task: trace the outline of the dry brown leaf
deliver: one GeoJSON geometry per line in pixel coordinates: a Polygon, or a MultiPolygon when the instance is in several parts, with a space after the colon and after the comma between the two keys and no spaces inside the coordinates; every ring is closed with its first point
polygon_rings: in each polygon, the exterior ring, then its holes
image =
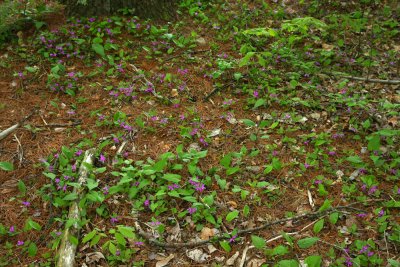
{"type": "Polygon", "coordinates": [[[238,205],[235,201],[228,201],[227,203],[230,207],[231,208],[236,209],[238,205]]]}
{"type": "Polygon", "coordinates": [[[187,257],[188,257],[194,261],[200,263],[207,261],[211,256],[205,253],[200,249],[193,249],[195,250],[186,251],[186,253],[187,257]]]}
{"type": "Polygon", "coordinates": [[[174,254],[170,254],[169,256],[164,258],[160,260],[156,263],[156,267],[163,267],[167,265],[168,265],[169,262],[174,258],[174,254]]]}
{"type": "Polygon", "coordinates": [[[104,255],[100,252],[94,252],[92,253],[87,253],[86,256],[86,260],[85,258],[86,263],[90,264],[96,262],[96,263],[102,259],[105,259],[104,255]]]}
{"type": "Polygon", "coordinates": [[[322,46],[323,49],[327,51],[331,51],[334,47],[333,45],[323,43],[322,46]]]}
{"type": "Polygon", "coordinates": [[[215,233],[214,229],[208,228],[209,227],[204,227],[201,232],[200,238],[203,240],[207,240],[214,236],[215,234],[215,233]]]}
{"type": "Polygon", "coordinates": [[[247,264],[246,267],[259,267],[266,261],[262,259],[258,259],[254,258],[255,259],[251,259],[247,264]]]}
{"type": "Polygon", "coordinates": [[[234,265],[235,262],[239,255],[239,254],[238,250],[233,256],[226,261],[226,265],[230,266],[234,265]]]}

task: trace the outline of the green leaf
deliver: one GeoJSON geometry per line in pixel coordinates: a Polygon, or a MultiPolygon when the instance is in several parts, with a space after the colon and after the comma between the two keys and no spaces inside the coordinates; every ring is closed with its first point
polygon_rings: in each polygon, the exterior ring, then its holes
{"type": "Polygon", "coordinates": [[[97,187],[99,183],[97,183],[99,182],[93,179],[87,179],[87,186],[89,190],[91,190],[97,187]]]}
{"type": "Polygon", "coordinates": [[[30,219],[28,220],[28,224],[30,228],[30,229],[34,229],[39,231],[40,229],[41,231],[41,227],[40,224],[39,224],[36,222],[30,219]]]}
{"type": "Polygon", "coordinates": [[[272,123],[270,127],[268,128],[272,129],[276,128],[279,124],[279,121],[275,121],[277,122],[272,123]]]}
{"type": "Polygon", "coordinates": [[[300,240],[299,239],[297,243],[300,248],[305,249],[306,249],[314,245],[319,239],[320,238],[314,237],[308,237],[310,238],[305,238],[300,240]]]}
{"type": "Polygon", "coordinates": [[[67,195],[62,199],[66,201],[71,201],[77,199],[78,197],[77,193],[71,193],[67,195]]]}
{"type": "Polygon", "coordinates": [[[251,235],[252,244],[257,248],[260,249],[265,248],[266,244],[266,241],[262,238],[258,236],[254,235],[251,235]]]}
{"type": "Polygon", "coordinates": [[[105,57],[104,47],[101,44],[97,43],[93,43],[92,45],[92,49],[98,54],[103,57],[105,57]]]}
{"type": "Polygon", "coordinates": [[[290,260],[282,260],[278,262],[276,266],[281,267],[298,267],[300,266],[298,261],[292,259],[290,260]]]}
{"type": "Polygon", "coordinates": [[[227,252],[230,252],[231,251],[231,247],[229,243],[230,242],[225,241],[221,241],[219,242],[221,247],[227,252]]]}
{"type": "Polygon", "coordinates": [[[117,248],[114,244],[110,242],[109,245],[109,251],[114,255],[116,255],[117,249],[117,248]]]}
{"type": "Polygon", "coordinates": [[[208,213],[204,215],[204,216],[206,220],[214,225],[215,225],[217,224],[215,220],[215,218],[210,214],[208,213]]]}
{"type": "Polygon", "coordinates": [[[251,120],[247,119],[243,119],[240,121],[246,125],[246,126],[251,127],[256,126],[256,123],[251,120]]]}
{"type": "Polygon", "coordinates": [[[35,256],[37,253],[38,249],[35,243],[31,242],[28,247],[28,252],[29,256],[35,256]]]}
{"type": "Polygon", "coordinates": [[[314,233],[318,233],[323,229],[324,223],[324,219],[322,219],[320,220],[314,224],[314,225],[313,229],[314,233]]]}
{"type": "Polygon", "coordinates": [[[229,154],[225,155],[220,161],[220,163],[223,167],[228,168],[229,168],[231,163],[232,155],[230,152],[229,154]]]}
{"type": "Polygon", "coordinates": [[[97,230],[93,229],[95,230],[93,230],[89,233],[85,235],[86,236],[82,239],[82,243],[86,243],[91,240],[92,240],[93,237],[97,234],[97,230]]]}
{"type": "Polygon", "coordinates": [[[250,207],[247,205],[245,205],[243,209],[243,214],[246,218],[250,213],[250,207]]]}
{"type": "Polygon", "coordinates": [[[350,156],[346,158],[346,160],[352,163],[358,164],[363,163],[362,159],[358,156],[350,156]]]}
{"type": "Polygon", "coordinates": [[[307,267],[320,267],[322,263],[322,257],[318,255],[312,255],[307,257],[306,257],[304,261],[307,265],[307,267]]]}
{"type": "Polygon", "coordinates": [[[273,170],[273,166],[271,165],[267,165],[265,169],[264,170],[264,174],[268,174],[269,173],[273,170]]]}
{"type": "Polygon", "coordinates": [[[70,237],[69,235],[69,240],[72,244],[77,246],[79,243],[78,237],[77,239],[76,237],[71,235],[70,237]]]}
{"type": "Polygon", "coordinates": [[[336,213],[331,213],[329,217],[329,221],[333,224],[337,224],[335,223],[337,222],[339,217],[339,213],[335,212],[336,213]]]}
{"type": "Polygon", "coordinates": [[[114,234],[115,238],[119,244],[125,247],[126,243],[126,241],[123,235],[117,232],[117,233],[114,234]]]}
{"type": "Polygon", "coordinates": [[[238,166],[234,166],[236,167],[229,168],[226,170],[226,174],[229,175],[231,175],[239,171],[240,169],[240,167],[238,166]]]}
{"type": "Polygon", "coordinates": [[[396,267],[400,267],[400,262],[396,260],[390,259],[388,259],[388,263],[392,266],[396,267]]]}
{"type": "Polygon", "coordinates": [[[9,162],[0,162],[0,169],[4,170],[5,171],[13,171],[14,169],[13,164],[9,162]]]}
{"type": "Polygon", "coordinates": [[[262,98],[258,99],[255,103],[253,109],[254,107],[254,109],[259,107],[265,104],[266,102],[266,100],[262,98]]]}
{"type": "Polygon", "coordinates": [[[321,212],[326,210],[330,208],[331,208],[331,203],[327,198],[319,209],[318,211],[321,212]]]}
{"type": "Polygon", "coordinates": [[[240,61],[239,63],[239,67],[241,67],[248,64],[250,60],[254,55],[256,53],[252,52],[248,52],[240,61]]]}
{"type": "Polygon", "coordinates": [[[56,176],[54,173],[50,173],[47,172],[43,173],[43,175],[51,179],[52,180],[53,180],[57,177],[56,176]]]}
{"type": "Polygon", "coordinates": [[[369,138],[368,146],[368,150],[372,151],[379,150],[380,146],[380,136],[376,135],[373,135],[373,136],[369,138]]]}
{"type": "Polygon", "coordinates": [[[229,223],[230,222],[236,218],[238,217],[239,213],[239,211],[237,210],[235,210],[227,214],[226,219],[229,223]]]}
{"type": "Polygon", "coordinates": [[[167,173],[163,176],[164,179],[173,183],[179,183],[181,180],[181,175],[177,174],[167,173]]]}
{"type": "Polygon", "coordinates": [[[19,180],[18,184],[18,188],[20,192],[24,195],[25,195],[26,191],[26,187],[23,181],[21,180],[19,180]]]}
{"type": "Polygon", "coordinates": [[[287,254],[289,252],[288,247],[281,245],[280,245],[276,247],[272,250],[272,256],[281,256],[287,254]]]}
{"type": "Polygon", "coordinates": [[[124,237],[129,238],[134,238],[135,236],[134,231],[133,233],[133,228],[126,226],[118,226],[118,230],[124,237]]]}

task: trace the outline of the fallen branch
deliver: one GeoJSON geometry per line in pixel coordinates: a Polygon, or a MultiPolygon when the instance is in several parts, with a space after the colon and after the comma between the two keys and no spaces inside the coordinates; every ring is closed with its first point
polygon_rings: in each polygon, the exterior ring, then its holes
{"type": "Polygon", "coordinates": [[[47,127],[51,128],[56,127],[70,127],[77,126],[82,124],[82,121],[80,120],[75,120],[70,123],[60,124],[55,123],[53,124],[37,125],[32,125],[36,128],[47,127]]]}
{"type": "Polygon", "coordinates": [[[400,80],[391,80],[373,79],[361,77],[351,76],[338,73],[325,73],[331,76],[338,76],[342,78],[359,81],[369,82],[374,83],[391,84],[393,85],[400,84],[400,80]]]}
{"type": "Polygon", "coordinates": [[[29,115],[25,117],[17,123],[12,126],[1,132],[0,133],[0,140],[4,139],[6,137],[11,133],[21,126],[24,122],[25,121],[31,117],[36,111],[36,109],[34,109],[29,115]]]}
{"type": "MultiPolygon", "coordinates": [[[[352,203],[345,206],[338,206],[330,208],[324,211],[320,211],[308,213],[293,217],[276,220],[262,225],[261,226],[247,229],[237,230],[237,236],[241,235],[257,232],[271,227],[272,226],[290,221],[300,220],[306,218],[319,218],[341,210],[355,210],[352,206],[358,203],[352,203]]],[[[151,236],[149,233],[144,232],[136,220],[135,225],[138,234],[143,238],[149,243],[160,247],[167,248],[176,248],[191,247],[195,247],[214,242],[230,238],[231,237],[221,234],[216,236],[212,238],[206,240],[189,242],[167,243],[159,241],[151,236]]],[[[358,211],[360,211],[359,209],[355,209],[358,211]]]]}
{"type": "Polygon", "coordinates": [[[207,96],[203,98],[204,103],[206,101],[214,95],[227,87],[228,87],[234,83],[229,83],[224,85],[223,85],[219,87],[214,88],[207,96]]]}
{"type": "Polygon", "coordinates": [[[68,219],[74,221],[73,225],[65,229],[63,235],[58,253],[57,267],[73,267],[75,262],[75,255],[77,247],[77,244],[71,241],[72,238],[77,238],[79,235],[80,227],[79,223],[81,219],[80,215],[81,213],[81,209],[79,206],[79,202],[82,196],[82,193],[84,189],[83,185],[85,184],[89,173],[89,170],[86,165],[92,165],[94,160],[94,149],[90,149],[85,152],[85,155],[83,161],[80,167],[79,174],[78,186],[74,188],[73,193],[77,194],[78,197],[72,202],[69,210],[68,219]]]}

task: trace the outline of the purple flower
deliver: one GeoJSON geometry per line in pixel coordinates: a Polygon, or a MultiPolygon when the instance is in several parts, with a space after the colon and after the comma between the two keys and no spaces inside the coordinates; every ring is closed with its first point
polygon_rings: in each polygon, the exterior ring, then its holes
{"type": "Polygon", "coordinates": [[[191,213],[191,215],[197,211],[198,210],[194,207],[191,207],[187,209],[189,213],[190,215],[191,213]]]}
{"type": "Polygon", "coordinates": [[[359,255],[360,254],[364,253],[368,251],[369,247],[370,246],[367,245],[363,246],[361,250],[359,251],[359,255]]]}
{"type": "Polygon", "coordinates": [[[304,166],[307,170],[311,165],[307,163],[305,163],[304,166]]]}
{"type": "Polygon", "coordinates": [[[119,256],[121,252],[120,250],[116,250],[116,256],[119,256]]]}
{"type": "Polygon", "coordinates": [[[80,156],[83,152],[82,150],[78,150],[75,154],[76,156],[80,156]]]}
{"type": "Polygon", "coordinates": [[[113,224],[119,221],[118,220],[116,217],[111,217],[110,220],[111,223],[113,224]]]}
{"type": "Polygon", "coordinates": [[[348,267],[353,265],[352,260],[351,262],[351,258],[347,257],[345,263],[346,266],[348,267]]]}
{"type": "Polygon", "coordinates": [[[382,209],[381,209],[378,214],[379,217],[382,217],[384,215],[385,211],[382,209]]]}
{"type": "Polygon", "coordinates": [[[258,91],[254,91],[253,94],[254,97],[257,98],[259,97],[259,95],[258,91]]]}
{"type": "Polygon", "coordinates": [[[181,187],[177,184],[172,184],[174,185],[169,185],[168,188],[170,190],[172,190],[180,188],[181,187]]]}
{"type": "Polygon", "coordinates": [[[197,134],[198,130],[198,128],[194,128],[190,133],[191,136],[193,136],[197,134]]]}
{"type": "Polygon", "coordinates": [[[336,155],[336,152],[334,151],[330,151],[329,150],[328,155],[332,156],[336,155]]]}
{"type": "Polygon", "coordinates": [[[27,201],[25,201],[21,203],[23,204],[23,205],[27,207],[30,206],[31,203],[27,201]]]}
{"type": "Polygon", "coordinates": [[[9,232],[14,233],[15,231],[15,226],[12,226],[9,228],[9,232]]]}
{"type": "Polygon", "coordinates": [[[150,200],[146,199],[144,202],[144,206],[148,207],[150,203],[150,200]]]}
{"type": "Polygon", "coordinates": [[[367,216],[367,214],[365,213],[360,213],[355,216],[362,218],[363,218],[367,216]]]}
{"type": "Polygon", "coordinates": [[[367,256],[370,257],[374,255],[374,252],[371,251],[367,253],[367,256]]]}
{"type": "Polygon", "coordinates": [[[104,164],[106,160],[105,156],[102,154],[101,153],[99,161],[103,163],[104,164]]]}
{"type": "Polygon", "coordinates": [[[139,241],[137,241],[135,242],[134,243],[135,246],[140,246],[144,245],[144,242],[139,241]]]}
{"type": "Polygon", "coordinates": [[[373,186],[369,189],[368,193],[369,195],[374,194],[377,190],[377,186],[373,186]]]}
{"type": "Polygon", "coordinates": [[[314,183],[318,185],[318,184],[322,184],[322,180],[315,180],[315,182],[314,183]]]}
{"type": "Polygon", "coordinates": [[[205,190],[205,185],[201,183],[199,183],[195,186],[195,190],[201,193],[202,192],[205,190]]]}
{"type": "Polygon", "coordinates": [[[73,164],[71,167],[72,171],[75,172],[77,168],[76,164],[73,164]]]}
{"type": "Polygon", "coordinates": [[[231,243],[235,242],[235,239],[239,236],[235,235],[233,236],[229,239],[229,243],[231,243]]]}
{"type": "Polygon", "coordinates": [[[105,195],[109,194],[109,186],[105,186],[103,189],[103,194],[105,195]]]}
{"type": "Polygon", "coordinates": [[[17,242],[17,246],[21,246],[24,245],[24,241],[18,240],[17,242]]]}
{"type": "Polygon", "coordinates": [[[202,136],[200,139],[199,137],[199,141],[202,145],[207,146],[208,146],[208,144],[202,136]]]}

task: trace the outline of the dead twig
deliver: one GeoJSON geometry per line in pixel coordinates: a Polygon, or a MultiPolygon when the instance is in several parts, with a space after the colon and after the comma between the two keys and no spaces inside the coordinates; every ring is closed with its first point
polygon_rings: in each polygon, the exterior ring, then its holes
{"type": "Polygon", "coordinates": [[[17,152],[19,160],[19,165],[20,167],[24,158],[24,154],[21,142],[20,141],[16,135],[14,133],[14,137],[18,144],[17,148],[17,152]]]}
{"type": "MultiPolygon", "coordinates": [[[[316,218],[320,219],[322,217],[341,210],[351,209],[355,210],[352,206],[359,203],[359,202],[353,203],[345,206],[338,206],[327,209],[327,210],[308,213],[293,217],[281,219],[266,223],[258,227],[251,228],[247,229],[238,230],[237,233],[238,236],[256,232],[272,227],[272,226],[284,223],[288,221],[292,221],[299,220],[307,218],[316,218]]],[[[143,238],[149,243],[160,247],[167,248],[172,248],[195,247],[200,246],[205,244],[231,238],[229,236],[221,234],[214,237],[206,240],[189,242],[167,243],[160,241],[154,238],[148,233],[144,232],[136,220],[135,225],[138,234],[143,238]]]]}
{"type": "Polygon", "coordinates": [[[58,127],[71,127],[83,124],[81,120],[75,120],[70,123],[60,124],[55,123],[53,124],[48,124],[47,121],[45,125],[34,125],[32,126],[36,128],[47,127],[51,128],[58,127]]]}
{"type": "Polygon", "coordinates": [[[334,77],[338,76],[342,78],[359,81],[375,83],[390,84],[395,85],[400,84],[400,80],[391,80],[373,79],[368,78],[370,77],[365,78],[361,77],[351,76],[339,73],[324,73],[326,74],[334,77]]]}

